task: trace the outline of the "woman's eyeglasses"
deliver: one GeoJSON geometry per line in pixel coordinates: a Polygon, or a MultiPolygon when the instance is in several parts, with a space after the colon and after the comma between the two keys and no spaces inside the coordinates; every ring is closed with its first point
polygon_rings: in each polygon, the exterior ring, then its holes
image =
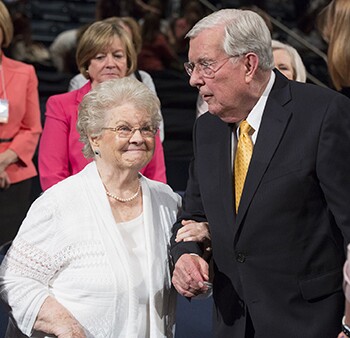
{"type": "Polygon", "coordinates": [[[139,131],[142,137],[147,138],[149,138],[154,137],[157,132],[157,129],[150,126],[146,126],[139,128],[132,128],[128,126],[120,126],[116,127],[105,127],[101,129],[106,130],[110,130],[117,133],[118,137],[123,138],[131,138],[136,131],[139,131]]]}

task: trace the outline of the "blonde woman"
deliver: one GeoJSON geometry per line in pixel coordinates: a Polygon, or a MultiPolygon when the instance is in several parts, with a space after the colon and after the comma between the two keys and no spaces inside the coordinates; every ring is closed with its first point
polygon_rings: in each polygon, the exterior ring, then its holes
{"type": "Polygon", "coordinates": [[[326,42],[328,42],[328,50],[327,54],[328,58],[328,71],[335,89],[350,97],[350,47],[349,43],[350,29],[350,2],[347,0],[333,0],[319,14],[317,22],[317,26],[326,42]]]}

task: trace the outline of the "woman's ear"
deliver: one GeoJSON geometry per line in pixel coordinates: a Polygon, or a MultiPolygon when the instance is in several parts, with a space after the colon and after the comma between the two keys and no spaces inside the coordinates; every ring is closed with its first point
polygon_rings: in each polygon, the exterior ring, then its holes
{"type": "Polygon", "coordinates": [[[100,136],[97,136],[93,137],[89,137],[90,146],[92,149],[95,155],[95,158],[100,157],[101,159],[101,153],[99,145],[100,145],[100,141],[101,137],[100,136]]]}
{"type": "Polygon", "coordinates": [[[99,147],[100,140],[100,136],[92,136],[94,137],[89,136],[89,140],[90,144],[92,147],[92,148],[99,147]]]}

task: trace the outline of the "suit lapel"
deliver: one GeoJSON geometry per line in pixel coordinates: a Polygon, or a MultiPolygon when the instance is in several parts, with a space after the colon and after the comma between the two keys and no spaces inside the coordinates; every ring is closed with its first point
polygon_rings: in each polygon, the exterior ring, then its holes
{"type": "Polygon", "coordinates": [[[215,116],[208,115],[203,117],[205,122],[202,128],[198,128],[203,136],[200,139],[201,149],[197,165],[201,168],[200,183],[202,187],[202,194],[205,196],[204,203],[209,208],[205,211],[210,215],[219,213],[220,222],[214,226],[220,226],[220,231],[222,231],[229,237],[233,239],[233,227],[235,216],[234,211],[233,188],[233,181],[231,157],[231,147],[232,127],[215,116]]]}
{"type": "Polygon", "coordinates": [[[257,189],[283,136],[291,116],[291,113],[283,107],[290,99],[290,93],[288,81],[284,79],[278,74],[276,74],[276,82],[271,92],[264,111],[257,139],[254,148],[253,154],[247,175],[241,199],[236,221],[235,231],[238,230],[257,189]]]}

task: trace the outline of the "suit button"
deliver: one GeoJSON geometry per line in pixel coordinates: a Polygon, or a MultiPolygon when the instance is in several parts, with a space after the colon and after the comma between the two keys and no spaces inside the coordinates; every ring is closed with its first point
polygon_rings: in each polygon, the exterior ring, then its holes
{"type": "Polygon", "coordinates": [[[242,263],[244,263],[246,258],[244,254],[239,252],[236,254],[236,258],[237,262],[242,263]]]}

